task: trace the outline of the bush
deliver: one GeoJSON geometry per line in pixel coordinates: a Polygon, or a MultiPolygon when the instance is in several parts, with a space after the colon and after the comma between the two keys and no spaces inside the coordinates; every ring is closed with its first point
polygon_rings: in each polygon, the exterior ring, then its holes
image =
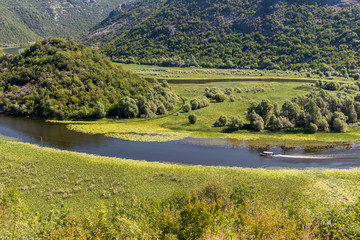
{"type": "Polygon", "coordinates": [[[197,121],[197,116],[194,114],[190,114],[188,118],[189,118],[189,123],[191,124],[195,124],[197,121]]]}
{"type": "Polygon", "coordinates": [[[104,106],[101,102],[97,101],[99,102],[96,102],[95,113],[95,117],[101,118],[105,117],[105,113],[106,115],[105,111],[104,106]]]}
{"type": "Polygon", "coordinates": [[[186,112],[190,112],[191,110],[191,108],[189,104],[185,104],[183,107],[183,111],[186,112]]]}
{"type": "Polygon", "coordinates": [[[316,124],[312,123],[310,123],[309,128],[312,133],[316,133],[318,130],[318,128],[316,124]]]}
{"type": "Polygon", "coordinates": [[[231,129],[236,129],[236,130],[241,128],[243,125],[243,121],[241,117],[242,116],[232,116],[230,119],[229,124],[228,122],[228,127],[231,129]]]}
{"type": "Polygon", "coordinates": [[[223,115],[221,116],[215,121],[214,126],[217,127],[225,126],[227,123],[227,117],[223,115]]]}
{"type": "Polygon", "coordinates": [[[122,97],[124,98],[120,99],[118,106],[118,111],[117,116],[121,117],[130,118],[134,118],[139,114],[139,110],[135,100],[129,97],[122,97]]]}
{"type": "Polygon", "coordinates": [[[329,125],[326,119],[321,119],[318,123],[318,125],[319,129],[325,131],[329,131],[329,125]]]}
{"type": "Polygon", "coordinates": [[[253,122],[253,128],[258,131],[260,131],[260,132],[264,130],[264,122],[262,118],[260,119],[259,119],[253,122]]]}
{"type": "Polygon", "coordinates": [[[194,110],[202,108],[209,106],[210,102],[208,98],[204,97],[199,97],[201,98],[196,98],[190,101],[191,109],[194,110]]]}
{"type": "Polygon", "coordinates": [[[333,128],[338,131],[341,132],[346,132],[347,130],[347,125],[345,121],[340,119],[341,118],[336,118],[333,123],[333,128]]]}
{"type": "Polygon", "coordinates": [[[226,100],[226,95],[223,93],[219,93],[217,94],[216,94],[214,98],[216,101],[217,102],[222,102],[226,100]]]}

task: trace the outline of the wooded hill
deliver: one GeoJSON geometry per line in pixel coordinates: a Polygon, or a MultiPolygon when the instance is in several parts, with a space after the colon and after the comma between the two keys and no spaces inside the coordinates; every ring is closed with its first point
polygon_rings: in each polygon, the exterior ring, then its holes
{"type": "Polygon", "coordinates": [[[163,1],[139,0],[113,12],[107,19],[87,33],[87,43],[101,42],[101,49],[113,60],[122,62],[165,65],[166,66],[201,66],[208,67],[285,69],[317,68],[322,62],[339,69],[345,68],[349,69],[358,68],[360,64],[359,60],[360,8],[358,1],[348,0],[318,0],[314,1],[302,0],[206,0],[180,1],[171,0],[163,1]]]}
{"type": "Polygon", "coordinates": [[[8,114],[41,118],[55,118],[59,119],[70,118],[104,117],[109,107],[118,102],[122,97],[142,95],[152,86],[139,76],[124,70],[120,67],[115,65],[103,55],[97,51],[71,41],[55,38],[35,43],[18,56],[7,55],[0,58],[0,109],[8,114]]]}
{"type": "Polygon", "coordinates": [[[50,1],[38,0],[20,0],[16,1],[10,0],[0,0],[0,45],[11,45],[22,44],[48,37],[74,37],[87,30],[106,17],[112,9],[122,2],[122,0],[54,0],[50,1]]]}

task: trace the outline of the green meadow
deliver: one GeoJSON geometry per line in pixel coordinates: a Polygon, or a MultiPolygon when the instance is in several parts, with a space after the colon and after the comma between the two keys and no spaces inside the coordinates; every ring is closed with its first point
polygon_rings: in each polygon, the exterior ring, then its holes
{"type": "Polygon", "coordinates": [[[358,231],[356,223],[360,220],[356,216],[359,207],[360,183],[360,169],[345,170],[329,169],[260,169],[190,166],[110,158],[57,150],[16,142],[0,141],[0,204],[3,210],[0,214],[0,233],[7,238],[40,238],[64,239],[106,238],[110,237],[148,239],[204,239],[208,238],[219,239],[241,236],[248,239],[280,238],[285,239],[322,238],[351,238],[357,236],[358,231]]]}

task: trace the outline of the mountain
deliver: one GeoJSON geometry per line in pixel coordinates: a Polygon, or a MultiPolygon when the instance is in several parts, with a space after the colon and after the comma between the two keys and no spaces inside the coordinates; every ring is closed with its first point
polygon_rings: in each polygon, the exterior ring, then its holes
{"type": "Polygon", "coordinates": [[[122,0],[50,0],[46,1],[42,0],[0,0],[0,45],[22,44],[33,41],[52,36],[63,37],[75,37],[87,30],[106,17],[110,11],[124,1],[122,0]]]}
{"type": "Polygon", "coordinates": [[[54,118],[59,119],[70,118],[103,117],[107,109],[118,102],[123,97],[131,97],[146,93],[150,87],[149,83],[137,75],[124,70],[120,67],[115,65],[103,55],[96,50],[84,46],[73,41],[56,38],[40,41],[25,50],[20,56],[6,55],[0,58],[0,110],[8,114],[41,118],[54,118]]]}
{"type": "Polygon", "coordinates": [[[184,66],[227,67],[281,69],[317,68],[322,64],[329,64],[339,70],[345,68],[350,69],[360,67],[359,49],[360,45],[360,6],[358,1],[352,0],[212,0],[168,0],[164,1],[138,0],[112,12],[104,21],[89,31],[83,39],[89,43],[98,43],[102,51],[114,61],[177,66],[184,66]]]}

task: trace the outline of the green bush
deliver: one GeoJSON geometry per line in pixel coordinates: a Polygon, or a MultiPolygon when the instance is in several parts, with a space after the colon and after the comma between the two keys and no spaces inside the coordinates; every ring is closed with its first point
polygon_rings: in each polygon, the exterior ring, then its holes
{"type": "Polygon", "coordinates": [[[188,118],[189,119],[189,123],[191,124],[195,124],[197,121],[197,116],[194,114],[190,114],[188,118]]]}
{"type": "Polygon", "coordinates": [[[224,126],[226,125],[228,121],[226,116],[222,115],[215,121],[214,125],[215,127],[219,127],[224,126]]]}

